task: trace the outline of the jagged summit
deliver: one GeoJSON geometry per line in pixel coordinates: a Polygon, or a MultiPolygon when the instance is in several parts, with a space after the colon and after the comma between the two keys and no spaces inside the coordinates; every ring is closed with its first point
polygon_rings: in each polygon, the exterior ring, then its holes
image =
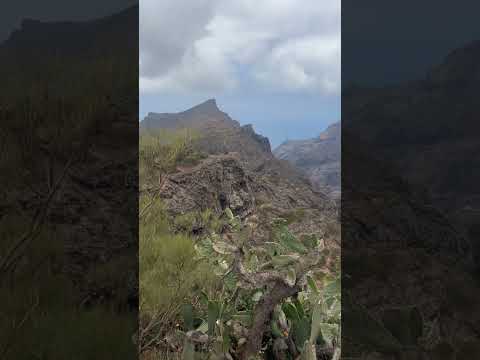
{"type": "Polygon", "coordinates": [[[211,99],[209,99],[204,102],[197,105],[186,111],[202,110],[203,111],[216,111],[220,112],[220,109],[218,108],[216,100],[213,98],[211,99]]]}
{"type": "Polygon", "coordinates": [[[196,119],[205,119],[206,117],[210,117],[221,118],[226,116],[226,113],[222,112],[219,108],[215,99],[209,99],[187,110],[179,113],[196,119]]]}
{"type": "MultiPolygon", "coordinates": [[[[212,98],[205,101],[186,110],[178,113],[178,114],[187,114],[195,112],[196,113],[200,112],[203,113],[208,113],[213,114],[218,113],[222,113],[217,104],[216,100],[212,98]]],[[[176,115],[177,113],[166,113],[148,112],[147,117],[152,116],[167,116],[176,115]]]]}
{"type": "Polygon", "coordinates": [[[218,107],[215,99],[210,99],[184,111],[177,113],[163,113],[149,112],[145,118],[141,121],[140,126],[145,129],[164,128],[197,127],[204,127],[208,124],[206,123],[217,122],[224,125],[237,127],[240,125],[235,121],[234,121],[225,113],[221,111],[218,107]]]}

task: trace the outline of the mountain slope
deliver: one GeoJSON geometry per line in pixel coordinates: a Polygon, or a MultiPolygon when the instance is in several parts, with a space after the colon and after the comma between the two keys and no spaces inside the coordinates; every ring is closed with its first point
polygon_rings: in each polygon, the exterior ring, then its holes
{"type": "Polygon", "coordinates": [[[339,122],[329,126],[325,131],[316,138],[305,140],[286,141],[274,150],[274,155],[278,158],[288,161],[305,173],[315,187],[327,193],[333,198],[339,198],[340,194],[340,174],[341,170],[340,166],[341,154],[341,126],[339,122]]]}

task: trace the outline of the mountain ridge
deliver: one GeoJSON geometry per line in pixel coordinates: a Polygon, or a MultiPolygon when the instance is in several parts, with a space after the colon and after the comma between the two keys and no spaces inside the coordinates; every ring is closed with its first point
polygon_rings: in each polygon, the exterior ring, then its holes
{"type": "Polygon", "coordinates": [[[150,131],[164,128],[168,129],[189,128],[195,129],[201,133],[204,140],[200,139],[198,144],[204,152],[218,154],[232,152],[237,152],[243,155],[244,160],[248,158],[253,167],[257,166],[264,161],[273,159],[270,143],[268,138],[256,133],[252,124],[241,125],[238,121],[231,118],[227,113],[220,110],[215,99],[209,99],[184,111],[176,113],[163,113],[149,112],[145,118],[140,122],[140,127],[141,131],[150,131]]]}

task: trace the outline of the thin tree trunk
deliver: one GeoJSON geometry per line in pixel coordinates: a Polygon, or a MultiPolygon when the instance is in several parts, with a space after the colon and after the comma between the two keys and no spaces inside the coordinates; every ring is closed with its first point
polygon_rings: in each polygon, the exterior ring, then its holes
{"type": "Polygon", "coordinates": [[[241,356],[241,360],[248,360],[257,354],[261,349],[262,341],[264,333],[268,330],[273,311],[278,304],[282,303],[283,300],[298,293],[301,289],[297,286],[291,287],[281,281],[277,281],[270,291],[265,294],[256,305],[254,311],[252,327],[249,331],[246,344],[241,356]]]}

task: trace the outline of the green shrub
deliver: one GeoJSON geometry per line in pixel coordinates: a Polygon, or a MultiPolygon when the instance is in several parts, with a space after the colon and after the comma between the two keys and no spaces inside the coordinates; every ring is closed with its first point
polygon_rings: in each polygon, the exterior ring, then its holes
{"type": "Polygon", "coordinates": [[[206,262],[197,260],[193,240],[190,236],[181,233],[173,234],[170,228],[160,202],[156,204],[153,205],[148,213],[142,220],[140,224],[139,262],[140,268],[139,278],[140,304],[140,344],[142,350],[161,345],[163,339],[170,330],[181,327],[181,309],[184,304],[196,304],[201,291],[216,285],[211,269],[206,262]]]}
{"type": "Polygon", "coordinates": [[[203,157],[195,148],[195,142],[198,138],[198,134],[188,129],[167,130],[161,129],[157,130],[142,131],[139,142],[139,165],[140,183],[143,187],[151,185],[159,185],[165,175],[176,170],[176,167],[181,165],[186,166],[193,166],[203,157]]]}

